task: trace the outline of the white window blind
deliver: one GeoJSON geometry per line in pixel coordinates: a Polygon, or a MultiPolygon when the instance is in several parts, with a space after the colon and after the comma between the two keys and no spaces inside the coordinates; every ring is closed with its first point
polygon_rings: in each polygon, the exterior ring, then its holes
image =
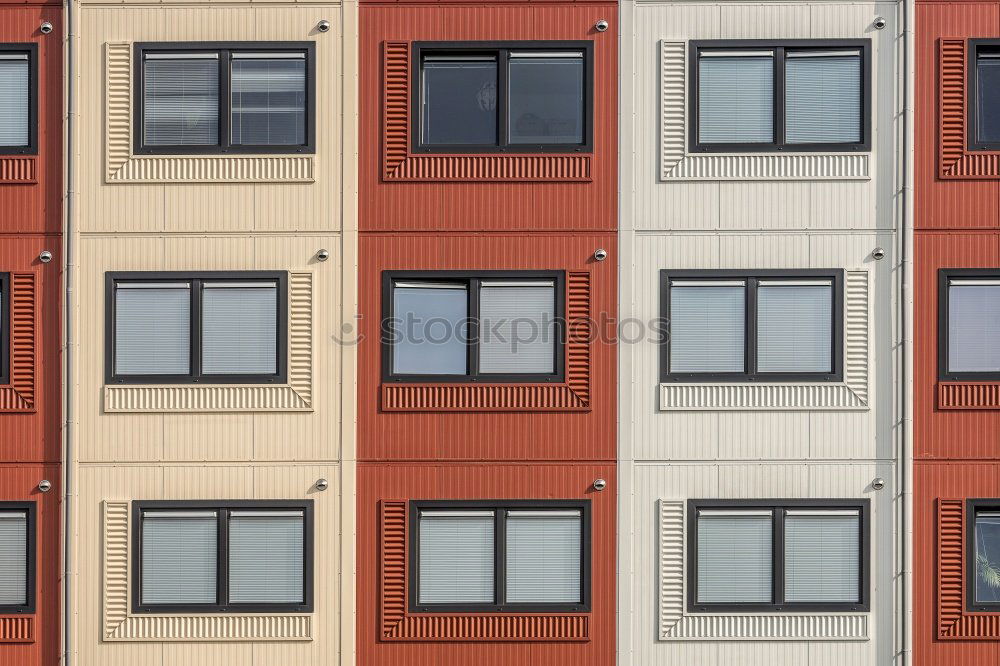
{"type": "Polygon", "coordinates": [[[696,602],[701,603],[769,603],[773,600],[772,583],[772,515],[770,511],[699,511],[697,533],[697,587],[696,602]]]}
{"type": "Polygon", "coordinates": [[[745,323],[745,287],[743,282],[684,282],[674,281],[670,293],[670,372],[743,372],[745,368],[744,359],[745,323]]]}
{"type": "Polygon", "coordinates": [[[0,516],[0,605],[23,605],[27,603],[27,513],[22,511],[1,511],[0,516]]]}
{"type": "Polygon", "coordinates": [[[115,292],[115,372],[121,375],[161,374],[187,374],[190,370],[190,286],[186,283],[136,283],[118,283],[115,292]]]}
{"type": "Polygon", "coordinates": [[[859,52],[833,51],[829,52],[789,51],[785,63],[786,95],[786,142],[791,143],[856,143],[862,141],[862,60],[859,52]]]}
{"type": "Polygon", "coordinates": [[[231,511],[229,524],[229,603],[304,603],[304,516],[302,511],[231,511]]]}
{"type": "Polygon", "coordinates": [[[494,511],[422,511],[420,516],[418,542],[419,582],[418,602],[422,604],[486,604],[494,602],[494,511]]]}
{"type": "Polygon", "coordinates": [[[141,584],[143,604],[214,604],[217,600],[217,519],[215,511],[148,511],[143,514],[141,554],[141,584]]]}
{"type": "Polygon", "coordinates": [[[466,285],[457,283],[407,282],[396,283],[393,292],[393,308],[396,337],[393,346],[393,372],[401,374],[465,374],[467,370],[467,344],[468,290],[466,285]]]}
{"type": "Polygon", "coordinates": [[[762,281],[758,285],[757,296],[758,358],[757,363],[759,372],[832,372],[833,308],[833,286],[831,281],[762,281]]]}
{"type": "Polygon", "coordinates": [[[304,54],[249,54],[234,54],[231,68],[232,104],[231,134],[233,144],[248,145],[299,145],[305,143],[306,103],[306,63],[304,54]]]}
{"type": "Polygon", "coordinates": [[[563,511],[509,511],[506,520],[506,602],[511,603],[581,603],[581,556],[582,518],[579,510],[563,511]]]}
{"type": "Polygon", "coordinates": [[[0,146],[27,146],[29,142],[29,62],[27,54],[0,53],[0,146]]]}
{"type": "Polygon", "coordinates": [[[788,510],[785,520],[785,598],[787,602],[855,603],[860,601],[860,578],[861,572],[860,549],[860,516],[857,510],[836,511],[828,510],[805,511],[788,510]]]}
{"type": "Polygon", "coordinates": [[[711,51],[700,53],[698,76],[698,123],[699,141],[703,143],[768,143],[774,140],[773,116],[774,104],[774,67],[773,54],[769,52],[749,52],[737,55],[711,51]]]}
{"type": "Polygon", "coordinates": [[[219,64],[217,55],[207,54],[174,55],[162,54],[147,54],[144,64],[143,99],[143,118],[144,144],[151,146],[182,146],[217,145],[219,141],[219,64]]]}
{"type": "Polygon", "coordinates": [[[202,298],[202,371],[206,374],[274,374],[277,370],[277,315],[278,301],[277,284],[273,282],[245,283],[208,282],[204,284],[202,298]]]}
{"type": "Polygon", "coordinates": [[[553,282],[482,281],[480,292],[480,371],[484,373],[525,373],[548,374],[554,372],[554,359],[557,330],[555,326],[555,290],[553,282]]]}
{"type": "Polygon", "coordinates": [[[1000,372],[1000,280],[978,280],[951,280],[949,290],[948,335],[948,371],[953,372],[1000,372]]]}

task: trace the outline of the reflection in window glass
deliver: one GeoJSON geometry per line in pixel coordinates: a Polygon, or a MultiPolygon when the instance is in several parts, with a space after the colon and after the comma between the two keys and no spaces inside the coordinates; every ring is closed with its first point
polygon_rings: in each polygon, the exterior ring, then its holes
{"type": "Polygon", "coordinates": [[[465,284],[423,282],[397,282],[393,291],[393,305],[395,337],[393,348],[393,372],[397,374],[410,374],[461,375],[467,373],[467,345],[468,290],[465,284]]]}
{"type": "Polygon", "coordinates": [[[219,139],[218,124],[219,116],[219,64],[217,55],[209,54],[176,55],[162,54],[147,54],[144,65],[143,108],[144,143],[150,146],[218,145],[219,139]]]}
{"type": "Polygon", "coordinates": [[[306,63],[304,54],[290,54],[288,58],[275,57],[246,57],[236,54],[232,64],[232,143],[242,145],[300,145],[305,143],[306,101],[306,63]]]}
{"type": "Polygon", "coordinates": [[[422,142],[426,144],[480,145],[497,143],[498,137],[497,108],[497,61],[495,56],[468,56],[430,55],[423,58],[422,66],[422,142]]]}
{"type": "Polygon", "coordinates": [[[977,60],[976,123],[977,139],[982,142],[1000,142],[1000,52],[986,51],[978,54],[977,60]]]}
{"type": "Polygon", "coordinates": [[[543,53],[512,53],[509,62],[509,130],[511,143],[535,143],[546,144],[561,143],[576,144],[583,143],[584,69],[583,53],[543,53]]]}
{"type": "Polygon", "coordinates": [[[975,517],[976,578],[975,594],[977,602],[990,603],[1000,602],[1000,512],[978,512],[975,517]]]}

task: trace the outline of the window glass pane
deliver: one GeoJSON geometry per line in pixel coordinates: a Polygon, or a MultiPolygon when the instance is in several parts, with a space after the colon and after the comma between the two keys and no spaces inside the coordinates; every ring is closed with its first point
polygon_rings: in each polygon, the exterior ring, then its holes
{"type": "Polygon", "coordinates": [[[306,101],[306,61],[302,58],[261,58],[235,58],[232,63],[232,143],[239,145],[300,145],[305,143],[306,101]]]}
{"type": "Polygon", "coordinates": [[[393,296],[396,339],[393,345],[393,372],[400,374],[465,374],[467,370],[467,339],[468,291],[465,285],[458,284],[400,283],[395,286],[393,296]]]}
{"type": "Polygon", "coordinates": [[[282,603],[291,604],[304,602],[304,519],[302,511],[232,511],[229,523],[229,603],[282,603]]]}
{"type": "Polygon", "coordinates": [[[786,142],[791,143],[856,143],[862,141],[862,68],[860,55],[811,56],[804,53],[790,52],[786,60],[786,142]]]}
{"type": "Polygon", "coordinates": [[[506,524],[506,602],[511,603],[581,603],[581,551],[582,525],[580,511],[569,511],[512,511],[508,513],[506,524]]]}
{"type": "Polygon", "coordinates": [[[0,515],[0,605],[25,605],[27,601],[27,514],[22,511],[2,511],[0,515]]]}
{"type": "Polygon", "coordinates": [[[216,58],[159,58],[144,60],[144,105],[143,109],[144,143],[150,146],[217,145],[219,141],[218,125],[219,103],[219,64],[216,58]]]}
{"type": "Polygon", "coordinates": [[[273,374],[277,372],[277,318],[278,296],[276,283],[255,283],[251,286],[237,283],[206,283],[202,297],[203,320],[202,325],[203,373],[208,374],[273,374]]]}
{"type": "Polygon", "coordinates": [[[767,287],[763,282],[758,288],[757,295],[758,353],[758,371],[763,372],[832,372],[833,302],[833,283],[821,284],[785,285],[774,283],[767,287]]]}
{"type": "Polygon", "coordinates": [[[555,323],[555,289],[552,282],[534,284],[484,282],[480,292],[480,371],[484,373],[526,373],[549,374],[555,372],[554,359],[557,330],[555,323]]]}
{"type": "Polygon", "coordinates": [[[774,140],[773,123],[773,55],[724,56],[703,54],[699,57],[698,88],[699,141],[703,143],[769,143],[774,140]]]}
{"type": "Polygon", "coordinates": [[[215,512],[145,512],[143,517],[141,555],[142,559],[141,572],[142,604],[212,604],[216,602],[217,536],[217,520],[215,512]]]}
{"type": "Polygon", "coordinates": [[[26,56],[0,53],[0,146],[27,146],[29,142],[29,62],[26,56]]]}
{"type": "Polygon", "coordinates": [[[418,542],[419,582],[419,604],[451,603],[455,604],[494,603],[494,515],[492,511],[423,511],[420,516],[418,542]]]}
{"type": "Polygon", "coordinates": [[[497,103],[497,63],[495,57],[442,56],[425,56],[422,65],[423,101],[422,124],[422,141],[426,144],[461,144],[492,145],[498,142],[497,103]]]}
{"type": "Polygon", "coordinates": [[[1000,602],[1000,512],[990,512],[980,511],[975,515],[976,581],[975,602],[992,603],[1000,602]]]}
{"type": "Polygon", "coordinates": [[[948,371],[953,372],[1000,372],[1000,284],[977,284],[973,282],[952,281],[949,288],[948,341],[948,371]]]}
{"type": "Polygon", "coordinates": [[[745,368],[744,358],[745,310],[745,286],[678,286],[671,286],[670,300],[670,372],[743,372],[745,368]]]}
{"type": "Polygon", "coordinates": [[[860,516],[857,511],[849,512],[816,511],[796,513],[789,512],[785,520],[785,599],[790,602],[856,603],[860,601],[860,516]]]}
{"type": "Polygon", "coordinates": [[[117,285],[115,311],[115,372],[120,375],[151,374],[186,374],[190,372],[190,290],[187,283],[124,283],[117,285]]]}
{"type": "Polygon", "coordinates": [[[721,512],[699,512],[697,534],[697,603],[772,603],[772,513],[721,512]]]}
{"type": "Polygon", "coordinates": [[[980,53],[977,62],[976,103],[976,121],[977,139],[982,142],[1000,142],[1000,52],[990,52],[980,53]]]}
{"type": "Polygon", "coordinates": [[[522,54],[512,53],[509,62],[509,134],[511,143],[533,143],[552,144],[556,143],[581,144],[584,140],[584,58],[581,54],[556,57],[543,54],[522,54]]]}

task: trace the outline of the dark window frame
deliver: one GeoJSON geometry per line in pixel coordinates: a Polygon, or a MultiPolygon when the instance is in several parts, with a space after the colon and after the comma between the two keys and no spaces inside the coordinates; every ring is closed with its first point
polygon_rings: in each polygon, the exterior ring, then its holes
{"type": "Polygon", "coordinates": [[[949,318],[950,312],[949,283],[952,278],[985,278],[1000,279],[1000,267],[994,269],[984,268],[938,269],[938,377],[940,381],[1000,381],[1000,372],[985,371],[981,372],[950,372],[949,367],[949,318]]]}
{"type": "Polygon", "coordinates": [[[714,382],[718,381],[741,382],[843,382],[844,350],[844,269],[763,269],[759,270],[721,269],[672,270],[663,268],[660,272],[661,290],[661,318],[666,328],[660,342],[660,372],[661,382],[714,382]],[[756,297],[757,283],[763,279],[787,280],[820,278],[833,280],[833,328],[831,341],[832,363],[832,373],[801,372],[789,373],[760,372],[756,371],[757,347],[757,322],[756,297]],[[670,371],[670,289],[672,280],[725,280],[746,279],[745,295],[744,372],[739,373],[723,372],[683,372],[675,373],[670,371]]]}
{"type": "Polygon", "coordinates": [[[11,340],[12,329],[10,319],[11,307],[10,298],[11,294],[10,283],[10,273],[0,273],[0,385],[10,384],[11,351],[12,347],[11,340]]]}
{"type": "Polygon", "coordinates": [[[688,577],[687,586],[687,608],[690,613],[743,612],[765,613],[776,612],[866,612],[870,610],[871,565],[870,502],[868,498],[855,499],[785,499],[763,500],[735,499],[689,499],[687,503],[687,548],[688,562],[685,573],[688,577]],[[698,513],[700,509],[763,509],[772,511],[772,603],[697,603],[697,543],[698,513]],[[855,603],[822,603],[784,602],[785,577],[784,566],[785,551],[784,534],[785,511],[795,509],[835,509],[859,510],[860,543],[859,601],[855,603]]]}
{"type": "Polygon", "coordinates": [[[141,614],[168,613],[311,613],[314,609],[314,578],[315,562],[314,501],[310,499],[298,500],[196,500],[192,501],[176,500],[133,500],[130,541],[132,569],[132,612],[141,614]],[[149,510],[198,510],[217,510],[218,532],[216,574],[216,604],[142,604],[142,522],[143,512],[149,510]],[[240,603],[226,604],[229,584],[228,533],[228,522],[232,510],[303,510],[303,604],[240,603]]]}
{"type": "Polygon", "coordinates": [[[440,271],[382,271],[382,320],[381,324],[382,372],[382,382],[454,383],[562,383],[565,376],[566,319],[565,271],[501,271],[497,270],[467,271],[444,270],[440,271]],[[554,374],[534,374],[524,373],[506,374],[478,373],[479,355],[479,281],[488,279],[543,280],[553,280],[555,284],[554,352],[555,356],[554,374]],[[467,334],[469,340],[466,344],[468,373],[462,375],[436,374],[397,374],[393,372],[393,336],[396,331],[391,326],[394,317],[393,300],[394,282],[409,280],[456,282],[466,282],[468,286],[468,312],[467,319],[470,329],[467,334]]]}
{"type": "Polygon", "coordinates": [[[24,146],[8,146],[0,145],[0,155],[38,155],[38,126],[39,122],[38,95],[39,80],[38,59],[38,44],[34,42],[23,43],[3,42],[0,46],[0,52],[7,53],[27,53],[29,66],[28,117],[28,144],[24,146]]]}
{"type": "Polygon", "coordinates": [[[977,64],[979,48],[991,48],[1000,53],[1000,39],[980,38],[969,38],[967,42],[967,70],[966,74],[967,84],[967,114],[968,118],[967,145],[969,151],[1000,151],[1000,141],[995,142],[979,141],[977,134],[977,104],[978,70],[977,64]]]}
{"type": "Polygon", "coordinates": [[[982,498],[967,498],[966,503],[966,523],[964,527],[965,541],[965,561],[963,574],[965,578],[966,610],[972,612],[1000,612],[1000,601],[994,602],[976,602],[976,560],[977,556],[975,538],[976,515],[981,510],[993,510],[1000,511],[1000,499],[982,498]]]}
{"type": "Polygon", "coordinates": [[[26,603],[21,605],[0,605],[0,614],[33,614],[36,610],[37,544],[37,507],[35,502],[27,501],[0,501],[0,512],[26,512],[26,603]]]}
{"type": "Polygon", "coordinates": [[[409,544],[408,599],[410,613],[535,613],[564,612],[581,613],[590,612],[592,587],[592,547],[591,500],[410,500],[409,505],[409,544]],[[506,536],[505,529],[506,512],[510,510],[557,510],[562,509],[581,510],[581,602],[573,604],[557,603],[505,603],[506,586],[505,557],[506,536]],[[431,510],[494,510],[494,604],[419,604],[419,527],[420,511],[431,510]]]}
{"type": "Polygon", "coordinates": [[[133,149],[136,154],[153,155],[279,154],[314,154],[316,149],[316,50],[314,41],[240,41],[226,42],[213,41],[209,42],[139,42],[134,45],[133,102],[133,149]],[[144,53],[175,53],[179,52],[216,52],[219,56],[219,143],[214,145],[147,146],[144,141],[144,53]],[[270,53],[287,52],[304,53],[306,66],[305,143],[300,145],[249,145],[232,143],[231,128],[232,99],[231,84],[231,53],[244,51],[270,53]]]}
{"type": "Polygon", "coordinates": [[[414,42],[412,48],[411,84],[410,97],[410,142],[412,152],[425,154],[498,153],[593,153],[595,80],[594,73],[594,42],[590,40],[567,41],[563,40],[541,41],[510,41],[436,41],[414,42]],[[513,144],[506,141],[509,130],[509,107],[506,90],[509,54],[511,50],[555,51],[580,50],[584,53],[584,127],[582,144],[513,144]],[[455,52],[463,54],[497,54],[498,78],[497,116],[498,134],[497,144],[425,144],[422,140],[422,57],[433,52],[455,52]]]}
{"type": "Polygon", "coordinates": [[[757,153],[780,152],[866,152],[871,150],[872,128],[872,60],[870,39],[791,39],[787,40],[691,40],[688,47],[689,97],[689,121],[688,142],[690,153],[757,153]],[[796,50],[852,50],[859,49],[861,53],[862,78],[861,129],[861,141],[854,143],[786,143],[785,138],[785,49],[796,50]],[[716,51],[754,49],[774,50],[773,115],[774,140],[766,143],[702,143],[699,139],[699,53],[702,49],[716,51]]]}
{"type": "Polygon", "coordinates": [[[105,384],[167,384],[190,383],[215,384],[282,384],[287,381],[288,363],[288,274],[284,271],[129,271],[125,272],[106,272],[105,277],[105,384]],[[202,311],[201,306],[201,283],[215,281],[233,282],[238,281],[253,282],[263,280],[277,282],[276,363],[277,373],[266,375],[207,374],[201,372],[202,341],[201,336],[202,311]],[[120,282],[189,282],[191,286],[190,335],[190,373],[183,375],[150,374],[122,375],[116,373],[115,365],[116,285],[120,282]]]}

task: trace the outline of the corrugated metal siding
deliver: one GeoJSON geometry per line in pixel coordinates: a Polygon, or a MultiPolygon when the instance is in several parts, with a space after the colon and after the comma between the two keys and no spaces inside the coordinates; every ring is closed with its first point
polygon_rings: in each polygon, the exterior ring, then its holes
{"type": "MultiPolygon", "coordinates": [[[[381,349],[379,331],[381,316],[381,273],[385,270],[565,270],[590,272],[590,314],[600,323],[615,313],[616,275],[616,246],[614,236],[581,234],[576,236],[546,235],[363,235],[361,242],[360,280],[365,287],[360,298],[360,324],[363,337],[358,349],[360,365],[366,370],[359,378],[359,460],[613,460],[615,416],[615,345],[599,340],[589,343],[589,385],[569,371],[566,377],[579,405],[590,407],[582,413],[537,413],[529,406],[521,413],[390,413],[380,408],[381,384],[381,349]],[[609,251],[608,261],[595,262],[591,255],[600,246],[609,251]]],[[[540,403],[539,412],[551,411],[544,401],[540,403]]],[[[568,371],[578,364],[571,358],[567,364],[568,371]]]]}
{"type": "Polygon", "coordinates": [[[480,465],[363,463],[359,464],[358,663],[370,665],[451,666],[473,663],[489,666],[514,664],[577,664],[581,666],[605,666],[613,662],[614,640],[615,492],[614,465],[493,463],[480,465]],[[399,533],[406,530],[399,510],[382,513],[408,499],[449,499],[539,498],[588,499],[592,501],[592,611],[588,614],[557,615],[515,624],[512,616],[470,616],[462,614],[439,618],[415,616],[404,640],[378,641],[378,635],[402,620],[398,605],[402,591],[397,577],[383,578],[383,557],[391,558],[388,563],[405,564],[405,543],[399,533]],[[581,632],[585,626],[589,640],[556,642],[537,637],[537,632],[581,632]],[[606,478],[610,486],[600,493],[590,487],[595,478],[606,478]],[[535,634],[534,640],[519,640],[516,632],[526,630],[535,634]],[[470,642],[469,637],[480,636],[482,630],[493,631],[497,638],[475,638],[470,642]],[[394,538],[382,539],[383,530],[388,527],[394,538]],[[386,607],[397,609],[385,615],[386,607]]]}
{"type": "MultiPolygon", "coordinates": [[[[363,231],[394,231],[409,230],[468,231],[613,230],[616,225],[617,187],[617,143],[616,120],[617,80],[617,7],[613,4],[527,4],[487,3],[469,6],[438,4],[432,7],[401,3],[390,6],[364,5],[361,9],[361,67],[360,218],[363,231]],[[594,40],[595,52],[594,152],[587,175],[591,182],[527,183],[413,183],[384,181],[382,112],[384,104],[382,42],[405,42],[409,40],[594,40]],[[610,30],[599,34],[592,28],[599,19],[609,20],[610,30]]],[[[543,170],[536,155],[508,165],[504,158],[491,156],[473,161],[440,157],[405,161],[405,178],[418,180],[493,176],[550,179],[554,172],[543,170]]],[[[580,158],[560,157],[562,174],[580,179],[580,158]]],[[[402,146],[385,157],[394,161],[403,158],[402,146]]]]}

